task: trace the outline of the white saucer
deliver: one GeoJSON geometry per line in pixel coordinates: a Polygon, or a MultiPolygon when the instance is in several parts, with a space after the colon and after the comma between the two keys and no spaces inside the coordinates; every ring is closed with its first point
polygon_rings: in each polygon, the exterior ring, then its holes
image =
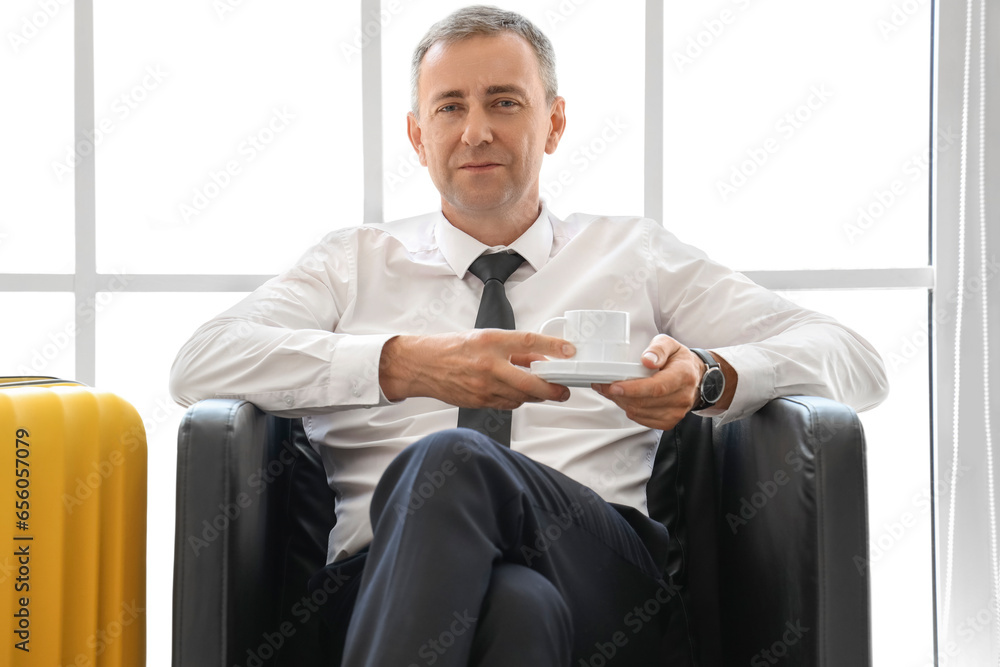
{"type": "Polygon", "coordinates": [[[586,361],[577,361],[570,359],[557,360],[535,361],[530,364],[531,372],[549,382],[570,387],[589,387],[593,383],[605,384],[620,380],[650,377],[655,371],[647,368],[643,364],[630,362],[586,361]]]}

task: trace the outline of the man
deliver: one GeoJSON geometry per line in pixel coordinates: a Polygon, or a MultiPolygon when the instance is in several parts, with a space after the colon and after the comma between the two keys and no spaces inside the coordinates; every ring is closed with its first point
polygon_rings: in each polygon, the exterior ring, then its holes
{"type": "Polygon", "coordinates": [[[555,152],[566,125],[565,101],[557,95],[552,45],[536,27],[515,13],[479,6],[458,11],[432,27],[414,54],[409,138],[441,195],[441,211],[411,219],[333,232],[291,269],[199,329],[178,355],[171,377],[171,392],[184,405],[208,397],[242,397],[273,413],[300,417],[338,495],[338,521],[330,535],[327,570],[352,576],[355,583],[328,610],[332,623],[348,624],[344,665],[591,665],[596,648],[624,630],[628,639],[600,664],[655,665],[661,637],[681,614],[665,574],[666,530],[646,515],[645,491],[659,434],[695,408],[726,421],[746,416],[777,395],[822,394],[864,410],[881,401],[887,388],[881,360],[868,343],[830,318],[795,307],[679,242],[653,220],[575,215],[561,221],[538,199],[542,154],[555,152]],[[631,314],[632,358],[655,372],[650,377],[570,390],[537,377],[527,368],[533,360],[573,358],[575,348],[563,339],[534,333],[545,320],[573,309],[625,310],[631,314]],[[507,302],[516,330],[473,327],[485,311],[507,302]],[[660,616],[629,619],[629,611],[654,598],[665,602],[660,616]],[[717,362],[725,378],[724,392],[705,390],[717,362]]]}

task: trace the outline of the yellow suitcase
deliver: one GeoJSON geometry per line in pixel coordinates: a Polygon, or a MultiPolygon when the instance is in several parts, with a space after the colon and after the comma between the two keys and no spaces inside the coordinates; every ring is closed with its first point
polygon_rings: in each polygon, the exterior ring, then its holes
{"type": "Polygon", "coordinates": [[[133,407],[116,395],[54,378],[0,378],[0,523],[3,542],[0,558],[0,611],[6,621],[0,664],[15,667],[142,667],[145,663],[146,626],[145,571],[147,455],[144,425],[133,407]]]}

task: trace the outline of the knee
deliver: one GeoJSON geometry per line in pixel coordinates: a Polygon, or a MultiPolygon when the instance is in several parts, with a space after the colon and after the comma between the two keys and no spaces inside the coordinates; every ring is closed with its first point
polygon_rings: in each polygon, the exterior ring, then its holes
{"type": "Polygon", "coordinates": [[[547,618],[569,619],[570,612],[556,586],[540,573],[526,566],[509,562],[502,562],[494,566],[487,596],[490,608],[503,612],[510,612],[503,615],[531,615],[532,610],[536,610],[538,614],[547,618]]]}
{"type": "Polygon", "coordinates": [[[477,632],[485,633],[481,639],[489,642],[502,641],[533,643],[536,636],[540,642],[553,642],[568,647],[572,645],[573,621],[571,612],[555,585],[541,574],[525,566],[508,562],[501,562],[494,566],[488,590],[482,608],[477,632]]]}
{"type": "Polygon", "coordinates": [[[447,475],[451,475],[464,464],[487,457],[489,448],[501,446],[486,436],[467,428],[453,428],[436,432],[420,439],[409,445],[396,456],[387,468],[383,478],[396,478],[402,475],[404,469],[414,469],[419,472],[440,471],[447,475]]]}
{"type": "Polygon", "coordinates": [[[459,462],[465,462],[476,456],[483,454],[490,448],[501,446],[488,437],[472,429],[461,427],[457,427],[439,431],[426,436],[412,443],[396,456],[396,460],[406,461],[413,458],[417,458],[434,462],[449,459],[459,462]]]}

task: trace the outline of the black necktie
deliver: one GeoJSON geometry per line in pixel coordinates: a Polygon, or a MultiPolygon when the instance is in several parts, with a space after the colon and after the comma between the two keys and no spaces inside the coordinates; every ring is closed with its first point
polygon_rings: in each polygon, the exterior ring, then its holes
{"type": "MultiPolygon", "coordinates": [[[[524,261],[523,257],[515,253],[500,253],[482,255],[476,259],[469,268],[470,272],[483,281],[484,287],[480,306],[474,328],[497,328],[511,330],[515,328],[514,314],[505,293],[504,283],[509,277],[524,261]]],[[[511,410],[459,408],[458,426],[474,429],[509,447],[510,441],[512,412],[511,410]]]]}

